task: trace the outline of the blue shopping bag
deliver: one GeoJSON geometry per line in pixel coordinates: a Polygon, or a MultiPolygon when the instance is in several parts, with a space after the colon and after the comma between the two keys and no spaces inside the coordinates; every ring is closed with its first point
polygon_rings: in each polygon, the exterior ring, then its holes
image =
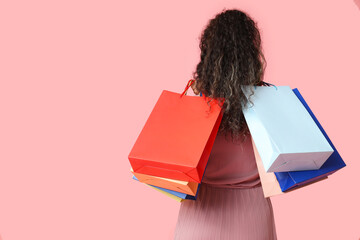
{"type": "Polygon", "coordinates": [[[275,172],[276,177],[278,181],[282,191],[287,191],[325,177],[329,175],[346,166],[340,155],[329,138],[311,110],[300,93],[296,87],[293,91],[309,113],[324,136],[333,149],[335,151],[331,155],[322,166],[320,169],[316,170],[301,171],[279,172],[275,172]]]}

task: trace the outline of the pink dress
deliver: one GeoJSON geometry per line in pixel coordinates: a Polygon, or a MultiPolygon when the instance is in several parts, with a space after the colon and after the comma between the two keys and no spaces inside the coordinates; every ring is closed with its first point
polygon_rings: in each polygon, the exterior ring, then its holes
{"type": "Polygon", "coordinates": [[[229,135],[229,140],[225,139],[225,136],[218,134],[215,140],[209,159],[208,163],[196,201],[191,200],[187,200],[181,203],[177,222],[175,230],[175,239],[188,240],[234,239],[239,240],[245,239],[250,240],[270,240],[277,239],[276,234],[274,218],[271,202],[269,198],[264,198],[258,173],[250,136],[243,144],[240,140],[236,143],[232,143],[229,135]]]}

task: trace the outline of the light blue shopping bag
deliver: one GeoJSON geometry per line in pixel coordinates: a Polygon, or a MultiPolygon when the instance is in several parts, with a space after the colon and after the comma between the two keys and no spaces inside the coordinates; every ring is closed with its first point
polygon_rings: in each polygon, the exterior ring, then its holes
{"type": "Polygon", "coordinates": [[[262,160],[266,172],[283,172],[319,169],[334,151],[308,112],[289,86],[257,86],[244,89],[251,103],[243,109],[244,116],[257,149],[262,160]],[[250,95],[251,88],[255,94],[250,95]]]}

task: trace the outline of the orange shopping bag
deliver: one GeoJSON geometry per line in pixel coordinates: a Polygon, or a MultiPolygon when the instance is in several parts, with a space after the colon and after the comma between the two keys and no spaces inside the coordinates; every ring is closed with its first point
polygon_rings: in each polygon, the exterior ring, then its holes
{"type": "Polygon", "coordinates": [[[164,90],[151,113],[138,137],[128,156],[129,160],[134,172],[144,174],[160,177],[200,183],[222,118],[221,106],[223,103],[223,99],[220,101],[203,96],[187,96],[186,92],[195,80],[190,80],[182,94],[177,93],[164,90]]]}
{"type": "Polygon", "coordinates": [[[131,171],[136,178],[141,182],[146,184],[171,190],[183,193],[194,196],[196,195],[198,189],[199,183],[193,182],[176,180],[167,178],[163,178],[149,175],[146,174],[136,173],[131,169],[131,171]]]}

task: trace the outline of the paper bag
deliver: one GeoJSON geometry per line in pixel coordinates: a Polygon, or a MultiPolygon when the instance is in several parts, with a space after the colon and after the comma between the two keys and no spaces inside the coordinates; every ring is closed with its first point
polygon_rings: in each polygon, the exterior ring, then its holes
{"type": "Polygon", "coordinates": [[[272,172],[267,173],[264,168],[261,158],[254,143],[253,139],[252,138],[252,143],[255,156],[256,162],[263,191],[265,197],[269,197],[282,194],[284,193],[282,192],[279,184],[274,173],[272,172]]]}
{"type": "MultiPolygon", "coordinates": [[[[144,174],[165,178],[200,183],[222,118],[221,105],[224,103],[204,96],[188,96],[181,94],[164,90],[161,95],[152,111],[128,156],[130,162],[134,172],[144,174]]],[[[188,85],[184,92],[191,86],[188,85]]]]}
{"type": "MultiPolygon", "coordinates": [[[[178,192],[167,189],[154,186],[148,184],[144,184],[149,186],[171,198],[179,202],[181,202],[185,200],[196,200],[197,196],[197,194],[194,196],[193,196],[178,192]]],[[[133,178],[133,179],[139,181],[134,175],[133,178]]]]}
{"type": "Polygon", "coordinates": [[[159,187],[183,193],[194,196],[196,195],[199,183],[193,182],[184,181],[176,180],[165,178],[158,177],[139,173],[134,173],[132,169],[131,171],[133,174],[140,182],[159,187]]]}
{"type": "Polygon", "coordinates": [[[247,89],[246,93],[251,102],[248,107],[243,108],[243,113],[257,149],[261,158],[266,172],[282,172],[319,169],[334,151],[308,112],[293,92],[289,86],[278,86],[274,87],[262,86],[253,87],[254,95],[250,96],[250,88],[247,89]]]}
{"type": "Polygon", "coordinates": [[[327,160],[320,169],[316,170],[305,171],[287,172],[283,172],[275,173],[276,176],[282,190],[282,191],[286,191],[296,187],[301,186],[311,181],[325,177],[346,166],[346,165],[339,154],[326,133],[313,113],[297,89],[292,90],[299,99],[315,122],[328,142],[334,150],[334,152],[327,160]]]}

